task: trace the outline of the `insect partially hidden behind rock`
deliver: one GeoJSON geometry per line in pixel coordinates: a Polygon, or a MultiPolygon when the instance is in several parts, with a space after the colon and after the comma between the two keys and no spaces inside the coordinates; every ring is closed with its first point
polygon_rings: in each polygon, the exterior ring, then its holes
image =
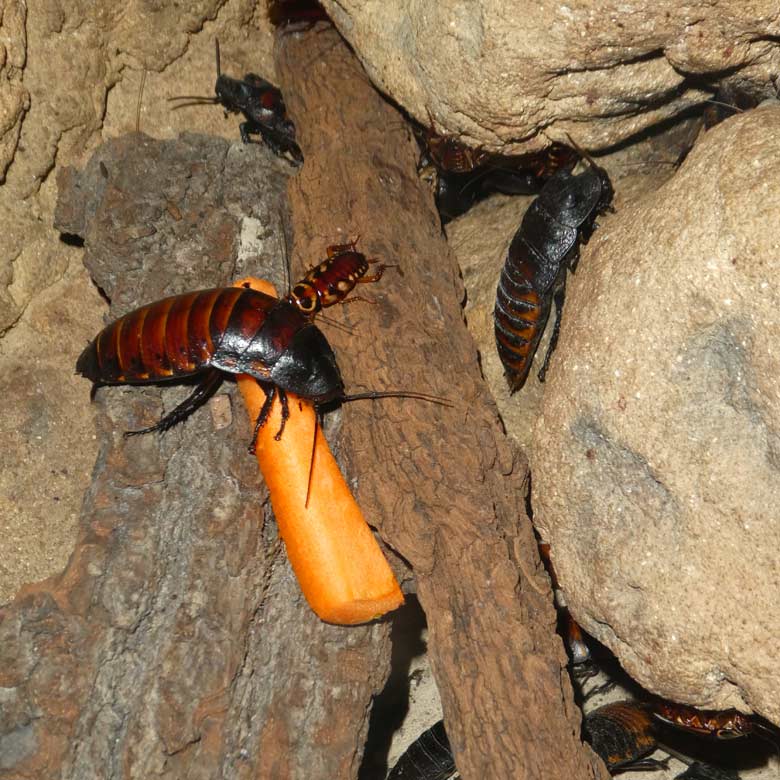
{"type": "Polygon", "coordinates": [[[180,96],[169,99],[183,101],[176,108],[189,105],[210,104],[216,103],[222,105],[226,112],[244,114],[245,120],[238,126],[243,143],[250,143],[250,135],[260,135],[267,146],[277,155],[298,164],[303,163],[303,155],[297,143],[295,126],[289,117],[281,91],[268,81],[253,73],[246,74],[242,80],[221,74],[219,42],[215,40],[217,76],[215,87],[216,97],[180,96]]]}
{"type": "Polygon", "coordinates": [[[429,113],[430,125],[426,128],[417,126],[414,131],[422,152],[417,166],[419,175],[432,185],[438,210],[443,224],[463,214],[478,201],[490,194],[525,195],[538,193],[545,181],[561,168],[573,168],[578,159],[578,153],[572,148],[556,142],[539,152],[512,156],[490,153],[481,148],[468,147],[457,136],[441,134],[436,131],[433,118],[429,113]]]}
{"type": "Polygon", "coordinates": [[[777,730],[761,723],[759,719],[733,709],[721,711],[700,710],[693,707],[664,700],[655,700],[650,706],[654,718],[660,722],[689,732],[722,740],[730,740],[755,735],[771,744],[775,751],[780,754],[777,730]]]}
{"type": "Polygon", "coordinates": [[[524,385],[554,300],[558,314],[547,354],[539,374],[540,381],[544,381],[550,357],[556,345],[565,293],[566,269],[575,270],[581,244],[586,243],[596,225],[595,218],[610,208],[613,190],[607,173],[586,156],[587,168],[577,175],[567,168],[559,169],[549,180],[527,210],[509,248],[499,281],[494,312],[495,337],[498,351],[511,392],[515,392],[524,385]]]}
{"type": "Polygon", "coordinates": [[[620,768],[631,769],[653,769],[665,767],[667,762],[645,757],[658,747],[651,715],[647,707],[639,702],[624,700],[604,705],[588,714],[584,720],[584,736],[592,748],[604,761],[611,773],[620,768]]]}

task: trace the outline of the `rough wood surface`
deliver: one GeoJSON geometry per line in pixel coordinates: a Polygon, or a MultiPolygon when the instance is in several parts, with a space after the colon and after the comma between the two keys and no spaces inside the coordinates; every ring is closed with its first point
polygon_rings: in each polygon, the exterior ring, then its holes
{"type": "MultiPolygon", "coordinates": [[[[122,431],[151,423],[190,392],[190,387],[101,388],[95,403],[99,454],[91,487],[84,498],[79,540],[64,574],[26,589],[0,613],[0,778],[231,778],[317,779],[355,777],[359,763],[371,697],[384,684],[389,658],[387,623],[347,629],[321,624],[303,602],[278,540],[254,457],[246,452],[251,428],[233,387],[165,435],[123,438],[122,431]]],[[[247,273],[282,278],[280,222],[288,167],[262,149],[194,135],[165,143],[137,135],[122,137],[101,147],[81,174],[69,169],[61,175],[57,228],[84,237],[87,264],[94,279],[110,299],[112,320],[138,305],[175,293],[222,284],[247,273]]]]}
{"type": "Polygon", "coordinates": [[[350,333],[328,329],[349,391],[395,388],[426,391],[455,400],[455,408],[398,400],[349,404],[330,419],[331,431],[339,440],[360,503],[385,540],[411,564],[430,629],[429,651],[442,696],[447,727],[463,777],[510,778],[607,777],[604,769],[578,740],[579,710],[573,705],[562,646],[554,633],[555,618],[548,583],[539,566],[532,528],[522,508],[526,467],[508,445],[479,370],[477,354],[462,317],[463,286],[440,229],[431,198],[415,175],[416,147],[397,112],[371,87],[352,54],[333,31],[321,26],[281,38],[277,47],[277,70],[307,160],[300,174],[289,182],[297,259],[306,265],[324,256],[326,246],[360,234],[360,250],[401,267],[387,271],[380,284],[359,290],[375,304],[354,303],[333,314],[354,330],[350,333]]]}

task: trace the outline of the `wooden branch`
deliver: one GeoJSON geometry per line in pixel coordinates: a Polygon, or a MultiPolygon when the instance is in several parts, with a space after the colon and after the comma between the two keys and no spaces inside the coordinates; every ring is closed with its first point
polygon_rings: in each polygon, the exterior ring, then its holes
{"type": "Polygon", "coordinates": [[[463,286],[439,225],[431,197],[415,174],[416,146],[401,116],[373,89],[355,58],[334,31],[322,25],[279,39],[276,54],[282,88],[306,158],[302,171],[288,182],[299,268],[324,257],[326,246],[360,235],[360,249],[370,256],[401,266],[366,291],[377,304],[345,306],[336,314],[353,329],[352,335],[325,328],[339,358],[348,391],[402,389],[430,392],[455,401],[453,409],[405,399],[347,404],[330,426],[338,439],[360,503],[385,540],[411,564],[430,629],[429,649],[457,762],[464,777],[559,778],[607,777],[604,769],[578,738],[579,711],[573,704],[562,645],[554,632],[555,616],[548,581],[540,566],[532,527],[523,510],[527,469],[505,440],[494,406],[480,374],[476,350],[462,319],[463,286]]]}

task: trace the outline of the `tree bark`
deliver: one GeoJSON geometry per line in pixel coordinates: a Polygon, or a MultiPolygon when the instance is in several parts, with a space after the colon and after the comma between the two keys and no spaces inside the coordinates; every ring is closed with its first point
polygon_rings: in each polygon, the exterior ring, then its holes
{"type": "Polygon", "coordinates": [[[442,698],[446,724],[459,769],[465,778],[506,778],[607,777],[604,767],[578,739],[580,712],[573,702],[562,645],[554,630],[555,616],[549,583],[539,561],[533,529],[523,509],[528,467],[509,445],[480,372],[477,352],[462,317],[463,285],[439,223],[431,195],[416,176],[417,147],[401,115],[375,91],[353,55],[334,30],[320,24],[306,32],[282,36],[277,43],[277,72],[306,160],[301,172],[288,182],[297,257],[307,267],[325,256],[325,247],[360,235],[359,250],[399,268],[387,270],[379,284],[358,290],[375,303],[346,305],[333,315],[349,325],[353,332],[326,330],[339,359],[348,392],[395,389],[425,391],[453,401],[452,408],[406,399],[346,404],[330,419],[331,435],[338,438],[358,500],[381,535],[412,567],[429,628],[429,653],[442,698]]]}

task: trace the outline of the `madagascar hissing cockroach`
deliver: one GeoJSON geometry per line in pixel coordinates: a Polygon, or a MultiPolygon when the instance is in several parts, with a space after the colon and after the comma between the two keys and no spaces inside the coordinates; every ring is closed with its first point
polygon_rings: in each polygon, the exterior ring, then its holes
{"type": "Polygon", "coordinates": [[[578,175],[567,168],[559,169],[544,185],[538,197],[531,203],[510,245],[498,285],[494,313],[496,345],[511,392],[520,389],[525,382],[554,300],[558,314],[548,351],[539,374],[540,382],[544,380],[550,356],[556,345],[565,291],[566,268],[574,271],[579,255],[579,245],[587,242],[596,225],[595,218],[609,208],[613,195],[613,190],[607,173],[588,158],[588,168],[578,175]]]}
{"type": "Polygon", "coordinates": [[[294,285],[287,297],[288,301],[297,307],[303,313],[313,317],[323,308],[343,302],[358,283],[374,283],[380,280],[387,266],[383,264],[377,266],[376,273],[366,277],[369,266],[377,261],[367,259],[364,254],[356,250],[357,240],[346,244],[332,245],[327,248],[327,259],[309,269],[303,279],[294,285]]]}
{"type": "Polygon", "coordinates": [[[665,767],[666,762],[644,757],[658,747],[651,716],[646,706],[639,702],[624,700],[607,704],[586,715],[583,726],[584,736],[591,747],[602,759],[612,774],[617,768],[634,769],[652,769],[665,767]]]}
{"type": "Polygon", "coordinates": [[[733,709],[722,711],[714,711],[700,710],[693,707],[664,700],[656,700],[651,705],[652,713],[655,718],[664,723],[686,731],[723,740],[733,739],[748,736],[756,731],[756,726],[761,727],[751,716],[733,709]]]}
{"type": "Polygon", "coordinates": [[[250,143],[250,135],[260,135],[265,143],[277,156],[291,159],[295,164],[303,163],[303,155],[296,141],[296,133],[294,123],[289,119],[281,90],[258,75],[251,73],[246,74],[243,79],[235,79],[221,73],[220,62],[219,43],[215,40],[217,75],[215,87],[216,97],[192,96],[178,96],[170,99],[187,101],[179,104],[178,108],[188,105],[211,104],[221,104],[227,113],[243,113],[246,120],[239,125],[241,138],[244,143],[250,143]]]}
{"type": "Polygon", "coordinates": [[[154,383],[202,375],[202,379],[191,396],[152,426],[131,433],[163,431],[183,420],[214,393],[222,381],[225,372],[235,374],[243,373],[255,377],[266,393],[266,401],[257,422],[256,430],[265,422],[277,391],[282,405],[282,428],[289,413],[286,393],[291,392],[320,405],[344,396],[344,387],[334,353],[321,331],[292,304],[250,289],[229,287],[198,291],[170,297],[136,309],[105,327],[82,353],[77,362],[76,371],[97,385],[154,383]]]}
{"type": "Polygon", "coordinates": [[[224,378],[224,373],[249,375],[255,378],[266,394],[266,400],[258,416],[252,441],[269,416],[274,398],[278,393],[282,409],[281,426],[275,438],[280,439],[289,413],[287,393],[291,392],[310,401],[318,408],[332,402],[374,398],[407,397],[448,405],[446,400],[422,393],[403,391],[372,391],[347,396],[334,353],[324,335],[312,322],[312,318],[286,299],[280,299],[246,288],[229,287],[203,290],[170,297],[141,307],[111,323],[86,347],[77,361],[76,371],[93,382],[94,388],[103,385],[157,383],[201,376],[201,381],[190,396],[154,425],[127,434],[138,434],[166,430],[185,419],[214,393],[224,378]]]}

